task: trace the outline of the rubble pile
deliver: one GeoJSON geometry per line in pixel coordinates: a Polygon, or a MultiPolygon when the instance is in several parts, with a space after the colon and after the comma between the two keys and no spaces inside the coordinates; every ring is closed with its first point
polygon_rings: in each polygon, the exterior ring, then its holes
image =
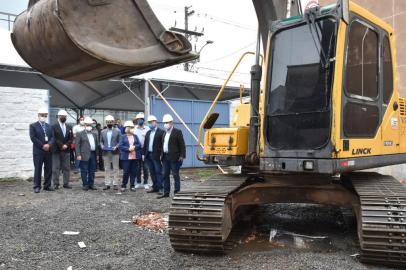
{"type": "Polygon", "coordinates": [[[138,226],[145,229],[152,231],[159,232],[163,232],[167,230],[168,226],[168,214],[164,214],[155,212],[151,212],[140,216],[134,216],[133,219],[133,223],[138,226]]]}

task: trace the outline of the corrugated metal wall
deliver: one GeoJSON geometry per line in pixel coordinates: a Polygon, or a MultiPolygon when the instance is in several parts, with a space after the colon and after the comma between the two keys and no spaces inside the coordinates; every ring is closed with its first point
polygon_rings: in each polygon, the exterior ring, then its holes
{"type": "MultiPolygon", "coordinates": [[[[161,128],[163,127],[162,119],[164,114],[168,113],[172,115],[174,118],[175,127],[182,130],[185,140],[187,150],[186,154],[187,156],[182,167],[205,167],[204,163],[197,160],[196,157],[196,142],[192,136],[170,110],[163,100],[153,96],[150,103],[151,113],[157,117],[161,128]]],[[[213,101],[200,101],[190,100],[168,99],[169,102],[183,119],[196,136],[197,136],[200,124],[202,121],[212,102],[213,101]]],[[[219,102],[214,111],[220,114],[220,116],[216,123],[215,127],[228,127],[229,125],[230,115],[229,102],[219,102]]]]}

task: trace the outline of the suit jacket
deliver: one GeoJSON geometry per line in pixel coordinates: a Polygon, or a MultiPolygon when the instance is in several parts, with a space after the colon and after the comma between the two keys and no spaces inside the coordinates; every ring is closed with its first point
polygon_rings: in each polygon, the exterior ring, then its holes
{"type": "MultiPolygon", "coordinates": [[[[120,151],[120,160],[130,160],[128,159],[129,153],[129,146],[130,148],[129,141],[127,135],[122,135],[120,139],[119,149],[120,151]]],[[[132,135],[134,138],[134,143],[131,145],[135,146],[136,155],[136,159],[141,159],[142,157],[142,151],[141,144],[137,136],[136,135],[132,135]]]]}
{"type": "MultiPolygon", "coordinates": [[[[118,154],[119,152],[119,151],[118,147],[120,142],[121,134],[120,130],[116,128],[113,128],[112,130],[111,143],[111,147],[115,147],[118,149],[115,151],[113,151],[113,154],[118,154]]],[[[109,145],[108,142],[107,135],[108,129],[104,129],[101,131],[100,140],[100,146],[103,152],[103,155],[107,154],[109,152],[103,150],[104,147],[109,145]]]]}
{"type": "MultiPolygon", "coordinates": [[[[164,136],[166,132],[159,128],[158,127],[155,133],[153,144],[153,148],[152,157],[154,160],[161,160],[163,144],[163,136],[164,136]]],[[[149,130],[146,134],[143,150],[144,155],[146,155],[148,152],[151,130],[149,130]]]]}
{"type": "Polygon", "coordinates": [[[45,144],[49,144],[50,146],[50,151],[52,150],[52,147],[54,143],[54,139],[52,129],[49,124],[45,123],[45,126],[46,134],[48,138],[48,142],[45,141],[45,135],[44,130],[39,122],[37,120],[37,122],[30,124],[29,129],[30,138],[33,143],[33,154],[36,155],[40,154],[49,153],[49,152],[45,152],[42,148],[45,144]]]}
{"type": "MultiPolygon", "coordinates": [[[[87,131],[85,130],[76,135],[75,146],[75,150],[78,157],[80,155],[82,159],[80,160],[84,161],[88,161],[90,158],[91,152],[91,148],[89,140],[87,135],[87,131]]],[[[91,133],[94,138],[95,142],[96,156],[98,153],[98,146],[99,144],[97,136],[98,135],[93,132],[91,132],[91,133]]]]}
{"type": "Polygon", "coordinates": [[[73,136],[72,127],[69,125],[65,123],[65,127],[66,131],[65,136],[64,135],[59,122],[58,122],[52,126],[52,129],[55,141],[54,146],[51,151],[55,153],[64,152],[70,152],[70,147],[73,141],[73,136]],[[62,148],[63,144],[68,146],[68,148],[64,150],[62,150],[62,148]]]}
{"type": "MultiPolygon", "coordinates": [[[[186,158],[186,149],[182,131],[173,127],[169,138],[168,147],[168,159],[171,161],[178,161],[180,157],[185,158],[186,158]]],[[[164,143],[166,132],[163,137],[163,139],[162,143],[164,143]]]]}

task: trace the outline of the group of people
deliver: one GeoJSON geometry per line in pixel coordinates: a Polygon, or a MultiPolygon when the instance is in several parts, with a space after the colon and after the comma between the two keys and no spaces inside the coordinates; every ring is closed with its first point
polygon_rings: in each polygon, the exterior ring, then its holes
{"type": "Polygon", "coordinates": [[[81,117],[78,125],[72,127],[66,123],[68,113],[64,110],[60,110],[57,115],[57,122],[51,126],[47,123],[48,109],[39,109],[38,114],[38,121],[30,125],[30,138],[33,143],[34,179],[34,192],[39,193],[41,189],[42,168],[44,167],[44,176],[43,191],[53,191],[60,188],[59,180],[61,172],[63,176],[63,188],[70,189],[70,168],[71,150],[74,149],[77,166],[80,170],[83,190],[97,190],[95,183],[95,173],[97,169],[97,162],[99,155],[103,159],[105,174],[105,185],[103,190],[119,189],[123,192],[127,190],[128,184],[131,191],[141,188],[146,189],[148,193],[159,193],[158,198],[166,198],[170,196],[171,187],[170,180],[171,172],[174,179],[174,195],[181,190],[179,171],[186,156],[186,149],[182,131],[174,127],[174,120],[171,115],[167,114],[163,116],[164,130],[158,126],[158,120],[154,115],[149,115],[145,124],[145,117],[143,113],[138,113],[133,121],[126,121],[122,127],[118,125],[113,116],[109,115],[105,119],[105,128],[99,132],[94,128],[94,120],[89,117],[81,117]],[[120,166],[124,172],[120,182],[120,166]],[[149,174],[152,181],[152,187],[148,185],[149,174]]]}

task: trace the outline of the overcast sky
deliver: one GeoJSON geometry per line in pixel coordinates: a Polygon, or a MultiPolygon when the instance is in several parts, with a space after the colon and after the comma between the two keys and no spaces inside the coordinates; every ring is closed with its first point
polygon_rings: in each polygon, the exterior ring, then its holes
{"type": "MultiPolygon", "coordinates": [[[[192,41],[198,52],[208,39],[215,42],[205,47],[201,54],[201,61],[196,66],[200,74],[216,77],[225,78],[227,74],[242,53],[249,50],[255,50],[256,34],[257,22],[254,8],[250,0],[241,1],[229,0],[179,0],[175,1],[159,0],[150,0],[148,1],[163,24],[168,28],[176,25],[179,29],[184,27],[184,6],[191,6],[195,12],[194,16],[190,17],[189,27],[191,30],[204,31],[204,36],[197,40],[193,39],[192,41]]],[[[0,12],[5,12],[17,14],[25,10],[28,0],[0,0],[0,12]]],[[[237,74],[236,80],[247,81],[248,76],[240,77],[249,74],[250,67],[253,62],[252,58],[244,62],[237,74]]],[[[0,26],[6,27],[5,23],[1,23],[0,26]]]]}

